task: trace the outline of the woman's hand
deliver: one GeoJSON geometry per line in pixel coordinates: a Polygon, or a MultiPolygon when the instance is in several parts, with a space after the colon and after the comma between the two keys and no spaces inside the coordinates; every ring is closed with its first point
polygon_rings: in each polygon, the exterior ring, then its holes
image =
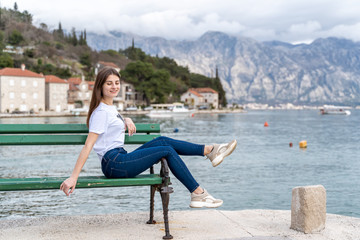
{"type": "Polygon", "coordinates": [[[61,190],[68,196],[72,193],[74,192],[76,186],[77,180],[75,178],[71,177],[67,179],[61,184],[60,189],[61,190]]]}
{"type": "Polygon", "coordinates": [[[126,128],[127,128],[129,136],[132,136],[135,132],[136,134],[136,127],[132,120],[130,119],[132,118],[124,118],[126,128]]]}

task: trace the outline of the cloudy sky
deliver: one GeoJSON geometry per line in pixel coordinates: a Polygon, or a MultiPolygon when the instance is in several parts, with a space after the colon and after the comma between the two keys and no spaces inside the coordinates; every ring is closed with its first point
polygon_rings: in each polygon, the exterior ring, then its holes
{"type": "MultiPolygon", "coordinates": [[[[20,11],[28,10],[34,17],[34,24],[46,23],[51,30],[57,27],[60,21],[64,29],[70,30],[73,26],[78,30],[86,29],[87,32],[105,33],[111,30],[133,33],[144,36],[156,36],[179,40],[197,38],[207,31],[221,31],[233,35],[250,37],[259,41],[276,40],[294,43],[309,43],[316,38],[333,36],[347,38],[356,41],[360,41],[360,1],[354,0],[180,0],[96,0],[16,0],[20,11]]],[[[1,7],[13,8],[15,0],[1,0],[1,7]]]]}

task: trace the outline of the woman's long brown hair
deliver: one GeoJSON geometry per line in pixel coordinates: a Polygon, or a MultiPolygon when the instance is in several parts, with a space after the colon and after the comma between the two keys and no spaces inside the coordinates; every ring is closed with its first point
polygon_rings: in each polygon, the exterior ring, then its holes
{"type": "Polygon", "coordinates": [[[111,67],[105,67],[101,69],[97,75],[94,86],[90,104],[86,122],[88,129],[89,127],[89,123],[91,115],[93,112],[99,105],[101,101],[102,97],[102,88],[106,80],[110,75],[114,75],[119,77],[120,80],[120,75],[118,71],[111,67]]]}

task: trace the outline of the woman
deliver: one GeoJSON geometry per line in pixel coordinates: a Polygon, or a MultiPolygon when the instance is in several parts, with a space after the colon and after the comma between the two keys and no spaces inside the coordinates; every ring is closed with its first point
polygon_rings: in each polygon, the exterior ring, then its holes
{"type": "Polygon", "coordinates": [[[190,155],[207,156],[214,167],[220,164],[226,156],[230,155],[236,147],[237,142],[234,140],[227,144],[201,145],[173,139],[165,137],[159,137],[146,143],[129,154],[124,148],[125,128],[130,136],[137,131],[134,122],[129,118],[122,118],[113,104],[113,98],[116,97],[120,89],[120,75],[115,69],[108,67],[104,67],[98,74],[94,86],[90,107],[87,118],[87,124],[89,131],[85,144],[80,153],[71,176],[61,184],[60,189],[68,196],[74,192],[77,180],[81,170],[87,159],[91,150],[94,149],[100,159],[103,173],[107,178],[124,178],[133,177],[141,173],[159,161],[162,157],[166,158],[170,169],[174,176],[181,181],[191,194],[191,200],[190,207],[218,207],[222,205],[223,201],[212,197],[205,189],[201,188],[191,174],[179,155],[190,155]]]}

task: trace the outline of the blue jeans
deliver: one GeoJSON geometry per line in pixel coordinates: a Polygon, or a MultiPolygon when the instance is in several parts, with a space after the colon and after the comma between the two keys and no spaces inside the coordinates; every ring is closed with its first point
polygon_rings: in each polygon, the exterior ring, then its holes
{"type": "Polygon", "coordinates": [[[124,148],[117,148],[107,151],[102,160],[102,170],[105,176],[109,178],[131,178],[143,172],[155,164],[162,158],[166,158],[170,169],[174,176],[192,193],[199,185],[196,181],[179,155],[191,155],[204,156],[204,149],[205,145],[194,144],[192,143],[161,136],[146,143],[129,154],[124,148]]]}

